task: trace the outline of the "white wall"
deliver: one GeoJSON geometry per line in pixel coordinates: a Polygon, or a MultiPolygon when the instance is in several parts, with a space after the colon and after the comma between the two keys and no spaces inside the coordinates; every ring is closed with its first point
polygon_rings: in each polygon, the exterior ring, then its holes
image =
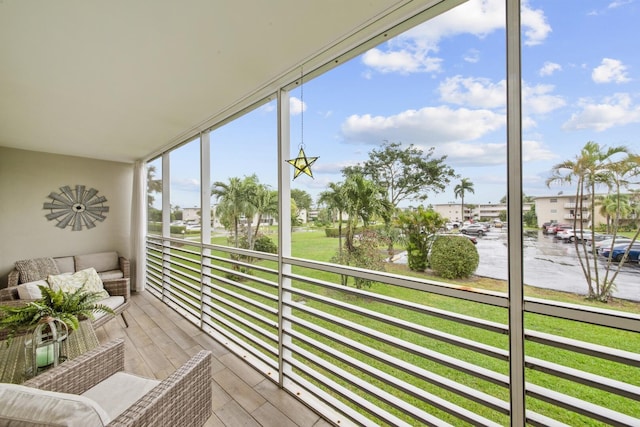
{"type": "Polygon", "coordinates": [[[61,256],[112,250],[130,258],[131,235],[130,231],[133,170],[133,164],[106,161],[13,149],[0,146],[0,289],[7,285],[7,275],[16,260],[47,256],[61,256]],[[98,196],[106,196],[109,209],[104,222],[96,222],[96,227],[91,229],[83,227],[82,231],[72,231],[70,227],[63,229],[57,228],[55,220],[49,221],[44,216],[51,211],[43,209],[43,203],[51,201],[47,196],[52,192],[60,193],[59,188],[67,185],[74,189],[77,184],[85,185],[87,189],[94,188],[99,191],[98,196]]]}

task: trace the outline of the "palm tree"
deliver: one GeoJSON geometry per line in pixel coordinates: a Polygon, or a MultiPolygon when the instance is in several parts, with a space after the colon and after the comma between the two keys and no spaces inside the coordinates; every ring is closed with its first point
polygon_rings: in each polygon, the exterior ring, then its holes
{"type": "Polygon", "coordinates": [[[247,210],[248,201],[246,192],[244,190],[243,181],[238,177],[229,178],[229,183],[218,181],[213,183],[211,189],[211,195],[216,197],[219,204],[217,210],[223,223],[226,222],[228,227],[233,226],[235,241],[235,246],[238,247],[238,237],[239,221],[242,216],[247,210]]]}
{"type": "Polygon", "coordinates": [[[339,253],[342,254],[342,219],[347,207],[347,202],[344,193],[343,184],[331,182],[329,185],[329,189],[320,193],[318,201],[319,204],[325,204],[329,210],[337,212],[339,245],[339,253]]]}
{"type": "Polygon", "coordinates": [[[147,169],[147,194],[148,206],[151,207],[155,200],[153,193],[162,193],[162,179],[154,179],[155,177],[156,169],[155,165],[150,165],[147,169]]]}
{"type": "MultiPolygon", "coordinates": [[[[614,147],[606,148],[593,141],[588,141],[574,160],[568,160],[553,166],[551,177],[547,179],[547,186],[554,182],[563,183],[571,183],[575,181],[576,187],[577,212],[584,212],[584,201],[589,200],[591,222],[595,218],[596,186],[605,185],[610,189],[615,186],[619,189],[620,182],[619,175],[615,172],[622,168],[622,164],[629,161],[630,156],[626,147],[614,147]]],[[[582,251],[577,250],[578,258],[586,280],[588,284],[589,298],[605,301],[609,298],[613,284],[613,279],[608,281],[609,263],[603,281],[600,280],[597,259],[589,256],[584,238],[582,244],[582,251]]],[[[591,232],[593,240],[595,233],[595,228],[592,223],[591,232]]],[[[574,228],[576,228],[577,218],[574,218],[574,228]]],[[[578,242],[576,238],[575,245],[578,250],[578,242]]]]}
{"type": "Polygon", "coordinates": [[[353,241],[355,230],[359,220],[361,219],[363,223],[363,227],[366,228],[371,220],[377,215],[382,215],[386,213],[390,204],[385,196],[384,190],[378,186],[372,181],[365,178],[362,174],[356,173],[348,176],[343,187],[347,210],[348,215],[347,230],[345,245],[348,251],[352,251],[354,247],[353,241]]]}
{"type": "Polygon", "coordinates": [[[607,233],[610,234],[613,228],[617,228],[620,219],[628,217],[631,212],[631,207],[628,195],[609,194],[605,196],[597,196],[597,202],[600,206],[599,213],[606,218],[607,233]]]}
{"type": "Polygon", "coordinates": [[[278,211],[278,195],[277,191],[272,191],[268,185],[263,184],[259,184],[256,189],[252,203],[255,205],[258,217],[258,219],[254,235],[253,242],[257,238],[263,215],[277,215],[278,211]]]}
{"type": "Polygon", "coordinates": [[[461,207],[462,223],[465,219],[464,210],[464,199],[465,193],[469,192],[474,194],[474,190],[473,183],[467,178],[463,178],[460,184],[456,185],[454,189],[454,193],[456,198],[461,197],[461,207]]]}

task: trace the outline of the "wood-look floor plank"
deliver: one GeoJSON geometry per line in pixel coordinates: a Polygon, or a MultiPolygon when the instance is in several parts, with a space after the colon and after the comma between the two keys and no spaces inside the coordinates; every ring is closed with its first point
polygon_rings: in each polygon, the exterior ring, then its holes
{"type": "Polygon", "coordinates": [[[268,379],[230,351],[227,347],[206,334],[191,322],[147,292],[133,294],[126,314],[129,325],[126,329],[121,319],[114,319],[95,331],[101,343],[122,337],[125,342],[125,369],[134,374],[162,380],[167,377],[193,355],[203,349],[211,351],[214,356],[211,367],[213,379],[212,386],[213,395],[212,404],[213,414],[204,427],[262,426],[267,427],[327,427],[333,425],[268,379]]]}

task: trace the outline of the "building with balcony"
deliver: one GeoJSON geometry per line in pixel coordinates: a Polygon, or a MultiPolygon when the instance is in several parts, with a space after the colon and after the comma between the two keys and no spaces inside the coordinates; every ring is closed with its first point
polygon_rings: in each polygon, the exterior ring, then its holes
{"type": "MultiPolygon", "coordinates": [[[[490,221],[499,219],[501,215],[506,217],[507,205],[502,203],[498,203],[494,204],[490,203],[484,204],[479,204],[469,203],[465,205],[465,218],[474,220],[475,221],[490,221]]],[[[435,211],[448,220],[456,222],[460,220],[460,211],[461,207],[459,203],[449,203],[445,204],[436,204],[432,206],[435,211]]],[[[523,214],[531,209],[533,205],[532,203],[523,203],[522,208],[523,214]]]]}
{"type": "Polygon", "coordinates": [[[582,203],[577,202],[575,195],[568,195],[562,194],[553,196],[540,196],[535,198],[535,205],[539,228],[546,222],[553,222],[573,224],[574,221],[586,229],[595,225],[596,227],[602,224],[606,224],[606,218],[601,214],[598,206],[596,206],[594,218],[591,217],[591,203],[589,199],[582,200],[582,203]]]}
{"type": "MultiPolygon", "coordinates": [[[[323,87],[323,77],[349,71],[353,60],[371,51],[369,60],[386,61],[378,46],[421,25],[424,31],[454,22],[433,20],[468,3],[462,0],[393,0],[221,2],[215,1],[94,2],[11,0],[0,2],[0,94],[0,287],[17,260],[114,250],[132,260],[132,330],[105,329],[98,331],[102,339],[125,333],[129,364],[161,377],[192,348],[207,348],[216,351],[214,416],[207,425],[393,426],[428,425],[483,426],[640,425],[640,315],[612,305],[564,302],[526,296],[523,272],[527,264],[519,215],[522,210],[522,47],[521,1],[483,2],[482,7],[497,4],[505,47],[489,60],[500,64],[506,88],[500,114],[482,112],[506,126],[509,212],[515,212],[508,228],[509,277],[502,288],[490,290],[403,272],[389,272],[336,263],[332,255],[317,259],[321,241],[338,252],[338,238],[303,244],[289,226],[277,228],[277,254],[236,247],[212,234],[210,209],[202,210],[199,242],[170,236],[170,211],[181,191],[196,192],[200,206],[211,206],[210,182],[255,174],[274,183],[279,224],[291,224],[290,192],[296,185],[289,163],[304,145],[309,156],[332,153],[331,134],[300,142],[304,106],[318,93],[330,91],[336,99],[321,114],[308,108],[304,130],[314,120],[326,119],[351,96],[348,85],[323,87]],[[43,204],[66,188],[92,188],[105,197],[106,218],[92,227],[74,231],[49,216],[43,204]],[[162,231],[147,232],[147,207],[162,206],[162,231]],[[247,150],[247,140],[232,137],[239,129],[251,131],[250,139],[261,143],[247,150]],[[186,182],[173,180],[185,164],[197,179],[186,182]],[[268,166],[258,172],[244,165],[250,157],[268,166]],[[235,175],[218,175],[228,165],[235,175]]],[[[383,94],[368,93],[363,102],[379,112],[389,105],[388,93],[402,89],[389,86],[383,94]]],[[[455,56],[473,56],[473,44],[455,56]]],[[[440,120],[444,127],[470,124],[440,120]]],[[[481,212],[491,215],[498,211],[485,206],[481,212]]],[[[418,83],[403,93],[420,92],[418,83]]],[[[400,58],[420,59],[406,51],[400,58]]]]}

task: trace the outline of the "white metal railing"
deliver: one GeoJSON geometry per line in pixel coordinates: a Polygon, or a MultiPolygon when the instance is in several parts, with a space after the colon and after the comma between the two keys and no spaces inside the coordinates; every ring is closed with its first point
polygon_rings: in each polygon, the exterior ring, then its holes
{"type": "MultiPolygon", "coordinates": [[[[290,257],[282,259],[275,255],[213,245],[203,245],[183,240],[150,236],[147,240],[147,290],[239,355],[269,378],[318,411],[336,425],[509,425],[510,406],[508,300],[507,294],[465,288],[444,283],[290,257]],[[341,277],[358,278],[376,282],[370,290],[341,285],[341,277]],[[291,274],[277,270],[278,260],[291,267],[291,274]],[[463,312],[449,311],[451,301],[463,312]]],[[[525,298],[525,314],[527,423],[534,425],[593,425],[597,422],[616,425],[640,425],[640,355],[635,344],[626,349],[605,347],[590,338],[612,328],[627,332],[629,345],[640,338],[640,315],[525,298]],[[561,335],[534,328],[542,318],[553,318],[561,335]]]]}

